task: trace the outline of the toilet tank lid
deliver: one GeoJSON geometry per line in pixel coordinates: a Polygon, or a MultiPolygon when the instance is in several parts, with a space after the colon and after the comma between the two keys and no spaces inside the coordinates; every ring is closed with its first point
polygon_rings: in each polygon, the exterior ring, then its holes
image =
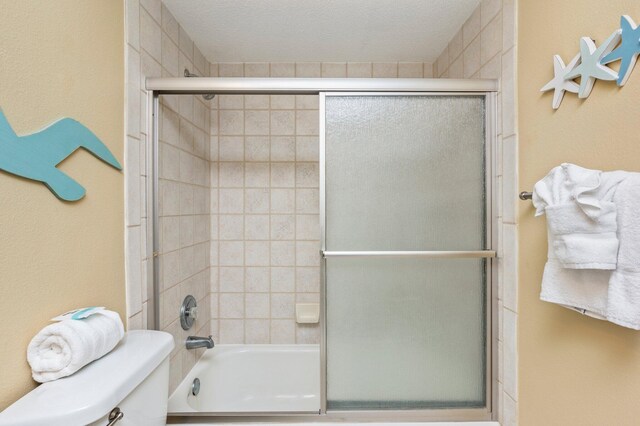
{"type": "Polygon", "coordinates": [[[0,415],[0,425],[26,426],[31,425],[60,425],[87,424],[95,421],[107,414],[128,395],[168,357],[174,346],[173,336],[165,332],[145,330],[128,331],[121,342],[108,354],[84,367],[73,375],[40,385],[5,410],[0,415]]]}

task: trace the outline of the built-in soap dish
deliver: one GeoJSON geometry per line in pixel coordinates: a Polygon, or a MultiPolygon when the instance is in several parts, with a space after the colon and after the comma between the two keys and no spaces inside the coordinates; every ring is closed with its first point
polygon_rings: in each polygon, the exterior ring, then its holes
{"type": "Polygon", "coordinates": [[[300,324],[313,324],[319,322],[319,315],[320,311],[319,307],[319,303],[298,303],[295,305],[296,315],[296,322],[300,324]]]}

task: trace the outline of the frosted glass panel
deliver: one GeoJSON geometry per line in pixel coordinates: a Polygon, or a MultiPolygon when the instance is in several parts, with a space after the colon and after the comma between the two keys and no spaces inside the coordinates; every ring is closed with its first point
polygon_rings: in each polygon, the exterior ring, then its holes
{"type": "MultiPolygon", "coordinates": [[[[326,209],[325,246],[327,251],[414,251],[486,250],[485,139],[485,113],[484,96],[392,96],[327,96],[325,106],[325,191],[326,209]]],[[[327,409],[340,410],[452,408],[459,407],[484,407],[486,403],[486,261],[481,259],[432,259],[416,257],[328,257],[326,261],[327,383],[327,409]]]]}
{"type": "Polygon", "coordinates": [[[332,258],[327,260],[327,386],[328,408],[336,410],[405,409],[456,407],[482,407],[485,403],[485,310],[484,260],[470,259],[441,260],[417,258],[332,258]]]}
{"type": "Polygon", "coordinates": [[[479,250],[485,248],[485,200],[484,196],[485,166],[484,150],[485,130],[484,96],[326,96],[326,250],[479,250]]]}

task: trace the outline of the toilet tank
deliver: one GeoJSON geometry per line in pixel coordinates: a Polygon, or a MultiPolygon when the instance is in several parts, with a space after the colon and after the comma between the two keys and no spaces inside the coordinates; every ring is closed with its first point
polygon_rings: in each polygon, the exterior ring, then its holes
{"type": "Polygon", "coordinates": [[[0,426],[73,425],[107,425],[109,414],[117,407],[124,415],[113,426],[131,426],[135,425],[164,426],[166,422],[169,372],[169,356],[174,346],[173,337],[168,333],[156,331],[141,330],[127,332],[121,342],[110,353],[86,366],[71,376],[42,384],[9,407],[0,414],[0,426]]]}

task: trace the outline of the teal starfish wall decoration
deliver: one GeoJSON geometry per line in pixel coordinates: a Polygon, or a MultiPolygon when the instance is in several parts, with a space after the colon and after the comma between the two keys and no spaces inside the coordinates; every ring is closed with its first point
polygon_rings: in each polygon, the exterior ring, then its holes
{"type": "Polygon", "coordinates": [[[581,56],[577,54],[568,65],[565,65],[562,59],[559,55],[554,55],[554,78],[551,80],[544,86],[540,90],[542,93],[550,90],[554,90],[554,94],[552,104],[552,109],[558,109],[564,96],[565,91],[573,93],[578,93],[579,89],[579,85],[573,81],[566,79],[566,75],[572,71],[573,71],[581,56]]]}
{"type": "Polygon", "coordinates": [[[0,108],[0,169],[8,173],[44,183],[58,198],[67,201],[76,201],[84,197],[86,191],[80,184],[55,167],[79,148],[83,148],[99,159],[119,170],[123,168],[105,145],[86,127],[75,120],[68,118],[64,118],[53,123],[39,132],[23,136],[17,136],[8,122],[2,110],[0,108]]]}
{"type": "Polygon", "coordinates": [[[579,98],[587,98],[591,92],[596,79],[605,80],[617,80],[618,75],[615,71],[601,63],[603,57],[610,53],[620,40],[622,30],[618,29],[611,34],[597,49],[595,43],[589,37],[582,37],[580,41],[580,49],[581,63],[571,72],[567,74],[566,78],[570,80],[581,77],[580,86],[578,94],[579,98]]]}
{"type": "Polygon", "coordinates": [[[631,74],[640,53],[640,29],[628,15],[621,16],[621,44],[614,50],[602,59],[602,64],[607,64],[617,60],[621,60],[620,69],[619,69],[617,82],[618,86],[623,86],[631,74]]]}

